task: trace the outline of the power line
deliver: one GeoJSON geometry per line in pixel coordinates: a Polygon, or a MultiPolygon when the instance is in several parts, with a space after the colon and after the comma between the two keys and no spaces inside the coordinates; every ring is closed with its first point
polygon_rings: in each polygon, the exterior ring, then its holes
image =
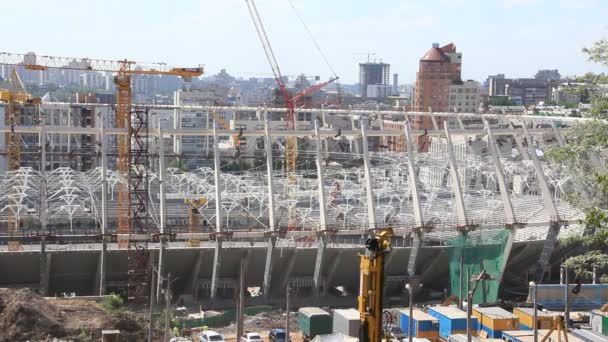
{"type": "Polygon", "coordinates": [[[305,29],[316,48],[317,50],[324,60],[326,64],[331,71],[333,73],[334,77],[338,77],[337,74],[330,64],[326,56],[317,42],[306,24],[294,5],[292,1],[293,0],[287,0],[297,17],[305,29]]]}

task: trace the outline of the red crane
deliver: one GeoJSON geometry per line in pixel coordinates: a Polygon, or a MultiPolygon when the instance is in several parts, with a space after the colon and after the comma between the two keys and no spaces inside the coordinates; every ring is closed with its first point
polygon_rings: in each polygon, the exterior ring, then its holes
{"type": "MultiPolygon", "coordinates": [[[[287,108],[286,119],[288,129],[295,130],[295,114],[296,102],[304,97],[321,89],[334,81],[338,80],[337,76],[332,78],[325,82],[315,85],[292,96],[291,97],[286,86],[277,61],[267,35],[256,6],[254,0],[245,0],[247,4],[248,8],[256,30],[262,44],[265,54],[270,65],[278,86],[287,108]]],[[[287,137],[285,149],[286,169],[287,176],[293,181],[294,175],[296,168],[297,150],[296,137],[287,137]]]]}

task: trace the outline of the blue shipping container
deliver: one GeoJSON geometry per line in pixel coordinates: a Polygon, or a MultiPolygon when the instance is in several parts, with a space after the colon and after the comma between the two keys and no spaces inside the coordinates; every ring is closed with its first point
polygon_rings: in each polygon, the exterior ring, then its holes
{"type": "MultiPolygon", "coordinates": [[[[418,332],[422,332],[439,331],[439,323],[438,319],[418,309],[414,309],[413,312],[414,319],[412,336],[418,336],[418,332]]],[[[405,309],[400,311],[400,327],[409,337],[409,309],[405,309]]]]}
{"type": "MultiPolygon", "coordinates": [[[[466,312],[455,307],[447,306],[439,306],[437,307],[432,307],[428,309],[427,313],[439,320],[439,336],[446,339],[452,334],[466,331],[467,327],[467,317],[466,312]]],[[[472,316],[471,321],[473,330],[478,330],[478,323],[477,318],[472,316]]]]}

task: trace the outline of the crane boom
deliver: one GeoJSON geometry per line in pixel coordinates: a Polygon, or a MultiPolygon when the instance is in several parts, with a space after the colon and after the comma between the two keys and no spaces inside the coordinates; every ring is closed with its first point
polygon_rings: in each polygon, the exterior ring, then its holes
{"type": "Polygon", "coordinates": [[[313,86],[299,93],[292,97],[292,101],[297,101],[302,98],[317,91],[334,82],[340,78],[338,77],[334,77],[329,80],[319,84],[313,86]]]}
{"type": "MultiPolygon", "coordinates": [[[[287,108],[286,121],[288,130],[296,130],[295,101],[322,88],[328,84],[335,81],[337,77],[328,81],[305,90],[291,97],[283,79],[276,57],[270,43],[262,21],[256,6],[254,0],[245,0],[258,36],[260,40],[266,56],[276,80],[278,86],[287,108]]],[[[289,197],[293,197],[296,178],[295,174],[297,163],[297,138],[293,136],[287,136],[285,143],[285,169],[288,180],[292,183],[289,187],[289,197]]],[[[294,229],[296,224],[297,218],[295,212],[291,208],[288,217],[288,229],[294,229]]]]}
{"type": "Polygon", "coordinates": [[[28,70],[66,69],[73,70],[109,72],[127,72],[130,74],[150,75],[148,74],[165,75],[175,75],[183,77],[187,81],[192,77],[203,75],[203,66],[191,68],[175,67],[170,67],[163,63],[154,63],[147,65],[126,59],[117,61],[113,60],[48,56],[42,56],[30,54],[24,54],[5,52],[0,52],[0,65],[7,65],[22,66],[28,70]]]}
{"type": "Polygon", "coordinates": [[[247,5],[253,22],[257,33],[263,47],[265,54],[270,65],[275,78],[284,98],[287,100],[290,97],[285,84],[275,55],[273,50],[271,46],[262,21],[256,6],[254,0],[246,0],[247,5]]]}

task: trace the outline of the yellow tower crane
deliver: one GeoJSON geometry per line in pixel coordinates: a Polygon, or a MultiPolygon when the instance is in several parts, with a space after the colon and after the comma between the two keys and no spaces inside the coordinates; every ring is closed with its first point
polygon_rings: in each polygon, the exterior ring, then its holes
{"type": "MultiPolygon", "coordinates": [[[[203,67],[186,68],[170,67],[162,63],[146,66],[127,59],[117,61],[82,58],[43,56],[28,55],[4,52],[0,52],[0,65],[7,65],[22,66],[28,70],[46,70],[51,68],[88,71],[109,72],[115,74],[114,81],[117,88],[116,128],[131,129],[131,75],[173,75],[182,77],[186,81],[190,81],[193,77],[197,77],[203,74],[203,67]]],[[[126,248],[130,242],[127,236],[131,233],[132,221],[132,214],[130,210],[131,202],[131,195],[129,189],[129,184],[119,183],[117,200],[118,208],[117,216],[118,220],[119,247],[126,248]]],[[[131,136],[121,134],[118,138],[118,171],[129,180],[130,162],[131,136]]]]}

